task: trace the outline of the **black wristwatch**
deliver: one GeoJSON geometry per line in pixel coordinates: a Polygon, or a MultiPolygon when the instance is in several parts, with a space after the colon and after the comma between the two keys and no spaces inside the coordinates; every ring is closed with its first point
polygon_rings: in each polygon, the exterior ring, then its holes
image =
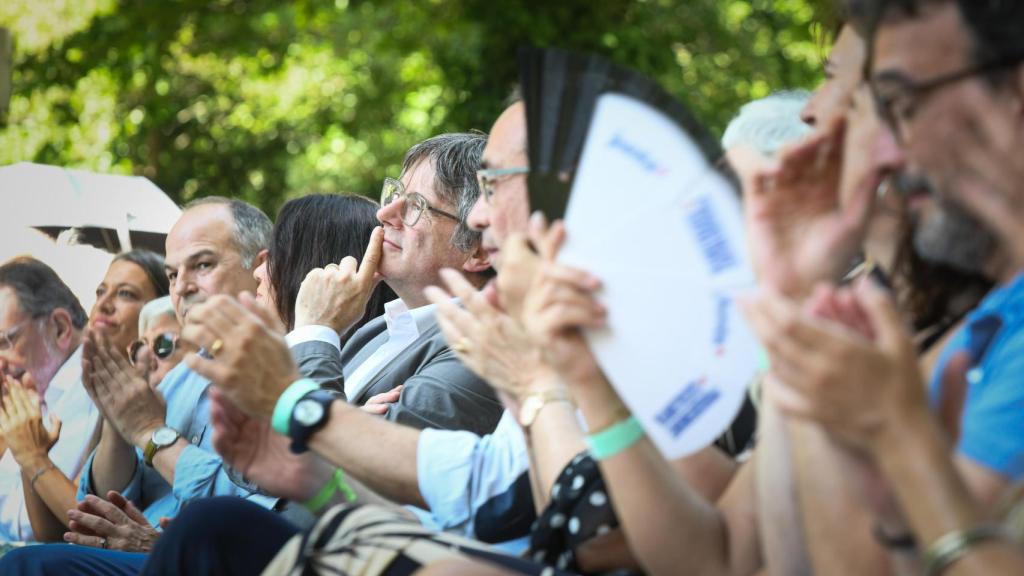
{"type": "Polygon", "coordinates": [[[330,407],[336,398],[335,394],[326,390],[311,390],[295,404],[291,414],[289,426],[289,436],[291,440],[290,450],[297,455],[308,451],[307,444],[311,436],[326,424],[330,416],[330,407]]]}

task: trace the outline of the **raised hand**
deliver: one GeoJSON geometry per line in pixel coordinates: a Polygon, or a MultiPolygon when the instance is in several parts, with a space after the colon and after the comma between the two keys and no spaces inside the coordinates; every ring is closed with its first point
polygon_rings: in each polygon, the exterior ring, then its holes
{"type": "Polygon", "coordinates": [[[74,508],[68,512],[70,531],[64,534],[64,541],[85,546],[130,552],[149,552],[161,534],[153,528],[143,514],[129,501],[118,492],[109,491],[106,501],[94,495],[89,495],[74,508]]]}
{"type": "Polygon", "coordinates": [[[289,450],[290,439],[273,431],[267,421],[251,417],[235,406],[224,393],[216,389],[210,389],[211,408],[210,416],[214,429],[213,446],[225,461],[266,492],[296,501],[305,501],[317,493],[334,470],[311,452],[298,456],[289,450]]]}
{"type": "Polygon", "coordinates": [[[430,286],[424,292],[428,299],[437,306],[438,323],[450,346],[468,368],[495,388],[510,395],[516,404],[541,387],[551,387],[559,384],[554,372],[544,360],[539,347],[530,340],[521,324],[497,307],[485,293],[477,290],[457,271],[446,269],[440,272],[448,290],[430,286]],[[452,301],[453,296],[458,297],[462,307],[452,301]]]}
{"type": "Polygon", "coordinates": [[[301,284],[297,297],[295,311],[295,326],[316,325],[329,326],[340,334],[347,332],[365,313],[368,302],[379,280],[376,273],[382,254],[383,228],[375,227],[361,263],[357,263],[355,257],[347,256],[338,263],[311,270],[301,284]]]}
{"type": "Polygon", "coordinates": [[[149,386],[146,380],[127,360],[120,352],[114,349],[105,334],[91,330],[87,332],[83,353],[83,385],[105,418],[127,442],[136,446],[145,446],[153,430],[165,424],[166,405],[159,393],[149,386]]]}
{"type": "Polygon", "coordinates": [[[840,323],[813,316],[780,294],[764,291],[757,297],[742,302],[746,315],[770,355],[772,377],[766,383],[769,397],[786,414],[819,422],[837,439],[854,447],[871,450],[878,442],[887,440],[906,417],[929,411],[914,346],[900,315],[886,293],[868,280],[859,283],[854,294],[857,305],[863,310],[876,337],[872,340],[840,323]]]}
{"type": "Polygon", "coordinates": [[[837,280],[850,265],[860,248],[871,207],[874,190],[868,182],[856,182],[846,202],[841,202],[841,183],[843,179],[843,147],[846,123],[840,120],[782,152],[776,163],[758,169],[744,193],[744,208],[749,246],[759,281],[783,294],[799,298],[806,296],[817,282],[837,280]]]}
{"type": "Polygon", "coordinates": [[[184,361],[192,369],[210,379],[239,408],[251,415],[269,420],[280,394],[292,383],[301,377],[284,339],[282,324],[274,313],[261,304],[249,293],[242,293],[238,300],[224,295],[218,295],[195,307],[189,315],[189,324],[182,329],[182,338],[208,350],[217,349],[215,358],[204,358],[196,354],[188,354],[184,361]]]}
{"type": "Polygon", "coordinates": [[[0,408],[0,431],[15,459],[23,469],[34,469],[48,459],[49,451],[59,439],[61,428],[61,420],[54,414],[49,415],[51,425],[49,430],[44,426],[40,399],[31,375],[25,371],[20,381],[9,375],[5,377],[3,402],[0,408]]]}

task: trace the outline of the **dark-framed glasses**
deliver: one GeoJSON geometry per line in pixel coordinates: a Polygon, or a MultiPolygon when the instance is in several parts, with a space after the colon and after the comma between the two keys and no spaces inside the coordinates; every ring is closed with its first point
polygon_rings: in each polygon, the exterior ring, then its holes
{"type": "Polygon", "coordinates": [[[137,363],[139,353],[146,345],[150,346],[152,352],[156,358],[163,360],[171,356],[174,352],[176,348],[178,336],[175,332],[164,332],[155,338],[153,342],[149,343],[142,339],[135,340],[129,345],[128,352],[128,357],[130,362],[134,367],[137,363]]]}
{"type": "Polygon", "coordinates": [[[511,176],[530,173],[530,167],[511,167],[513,168],[489,169],[481,169],[476,172],[477,181],[481,194],[486,202],[490,203],[491,198],[495,192],[495,185],[498,180],[511,176]]]}
{"type": "Polygon", "coordinates": [[[431,206],[425,197],[415,192],[406,192],[403,184],[397,179],[385,177],[381,194],[381,206],[387,206],[399,200],[403,200],[400,216],[404,224],[411,227],[417,223],[424,212],[429,211],[447,217],[457,222],[461,221],[459,217],[451,213],[431,206]]]}
{"type": "Polygon", "coordinates": [[[990,62],[970,67],[921,82],[914,81],[904,77],[888,76],[883,74],[871,80],[870,86],[879,114],[884,122],[891,128],[898,139],[905,141],[909,133],[909,122],[927,99],[940,89],[979,75],[993,72],[1012,67],[1024,61],[1024,53],[995,59],[990,62]]]}

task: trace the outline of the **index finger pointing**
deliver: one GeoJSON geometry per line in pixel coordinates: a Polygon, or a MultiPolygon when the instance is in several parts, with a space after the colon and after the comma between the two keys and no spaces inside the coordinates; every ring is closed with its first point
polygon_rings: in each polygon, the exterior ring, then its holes
{"type": "Polygon", "coordinates": [[[357,276],[361,281],[369,284],[373,282],[382,256],[383,238],[383,227],[377,226],[373,231],[369,242],[358,271],[357,276]]]}

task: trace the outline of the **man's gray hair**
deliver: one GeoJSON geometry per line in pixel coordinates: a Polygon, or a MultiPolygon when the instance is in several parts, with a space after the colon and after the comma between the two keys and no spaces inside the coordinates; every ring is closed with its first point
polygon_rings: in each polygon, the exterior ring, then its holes
{"type": "Polygon", "coordinates": [[[241,258],[242,267],[247,270],[253,270],[258,254],[269,247],[272,233],[273,225],[267,215],[258,208],[244,201],[217,196],[210,196],[191,201],[183,207],[185,211],[201,205],[216,204],[228,206],[232,214],[234,227],[233,234],[235,242],[241,258]]]}
{"type": "Polygon", "coordinates": [[[434,187],[440,201],[455,208],[459,221],[452,236],[452,244],[462,252],[469,252],[477,248],[482,234],[469,228],[466,220],[479,195],[476,173],[480,166],[482,152],[486,144],[486,135],[479,132],[472,133],[449,133],[433,137],[417,144],[408,150],[403,161],[402,172],[404,174],[422,160],[428,160],[435,172],[434,187]]]}
{"type": "Polygon", "coordinates": [[[810,93],[805,91],[782,91],[744,105],[738,114],[729,124],[723,136],[722,147],[727,150],[742,145],[750,146],[765,156],[773,156],[784,146],[799,140],[811,132],[811,127],[801,120],[800,114],[810,98],[810,93]]]}
{"type": "Polygon", "coordinates": [[[144,336],[150,326],[163,316],[168,316],[177,320],[176,313],[169,295],[151,300],[144,305],[139,314],[138,329],[138,334],[140,338],[144,336]]]}

